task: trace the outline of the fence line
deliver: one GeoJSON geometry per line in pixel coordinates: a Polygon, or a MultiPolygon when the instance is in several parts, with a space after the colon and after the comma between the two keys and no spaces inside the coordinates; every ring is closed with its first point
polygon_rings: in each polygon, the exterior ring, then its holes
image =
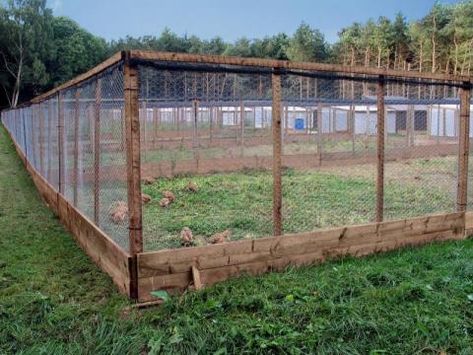
{"type": "MultiPolygon", "coordinates": [[[[471,81],[469,77],[350,67],[315,63],[297,63],[273,60],[133,51],[117,54],[90,71],[16,109],[2,112],[2,120],[40,191],[74,233],[87,253],[112,276],[119,287],[135,299],[149,299],[149,285],[141,282],[157,282],[155,273],[149,281],[143,262],[149,240],[168,237],[163,225],[154,226],[147,217],[147,207],[143,207],[142,175],[164,176],[187,172],[238,171],[248,167],[272,170],[272,178],[263,181],[272,185],[272,217],[265,217],[269,213],[247,210],[248,214],[261,214],[271,224],[272,232],[262,225],[263,235],[282,236],[291,232],[299,233],[328,226],[321,223],[316,227],[292,226],[292,220],[303,221],[296,211],[303,211],[305,205],[288,202],[285,180],[290,178],[284,168],[308,169],[317,167],[324,175],[309,178],[321,184],[336,175],[336,189],[317,192],[328,199],[346,184],[339,174],[329,175],[329,168],[337,167],[337,158],[346,169],[349,165],[368,164],[354,172],[354,181],[364,189],[360,195],[344,196],[334,202],[333,217],[352,197],[367,217],[362,222],[375,222],[380,226],[391,226],[409,240],[399,240],[399,245],[416,244],[412,234],[404,234],[406,223],[387,222],[395,213],[387,212],[397,201],[397,190],[402,190],[403,180],[412,176],[398,172],[392,178],[393,166],[398,161],[420,158],[411,169],[416,173],[428,168],[433,177],[426,186],[415,185],[425,190],[423,198],[433,197],[444,213],[454,213],[442,204],[451,197],[457,215],[443,215],[436,219],[442,233],[422,230],[416,232],[424,242],[443,239],[446,230],[449,238],[463,237],[468,200],[471,81]],[[433,194],[429,189],[442,169],[448,174],[456,163],[456,197],[433,194]],[[454,132],[450,142],[447,137],[447,110],[453,110],[452,125],[454,132]],[[96,252],[93,235],[98,238],[107,257],[103,261],[96,252]],[[425,145],[418,143],[418,131],[429,132],[425,145]],[[389,84],[393,84],[391,90],[402,96],[388,96],[389,84]],[[120,263],[120,274],[112,270],[115,263],[120,263]],[[78,222],[66,220],[72,216],[78,217],[78,222]],[[432,134],[435,130],[437,135],[433,144],[432,134]],[[371,127],[372,114],[377,117],[371,127]],[[124,251],[117,256],[116,247],[124,251]]],[[[255,243],[244,243],[246,252],[262,260],[249,271],[256,272],[276,263],[277,253],[272,249],[255,256],[255,243]]],[[[173,275],[173,261],[167,264],[164,280],[181,277],[175,284],[170,281],[169,287],[182,288],[191,274],[173,275]]],[[[170,219],[173,230],[180,229],[192,220],[183,215],[170,219]]],[[[226,260],[219,260],[216,266],[225,268],[224,276],[242,271],[230,269],[230,251],[226,260]]],[[[288,187],[296,190],[307,180],[297,175],[288,187]]],[[[356,247],[373,252],[379,250],[372,245],[361,247],[366,241],[355,239],[356,247]]],[[[325,250],[340,255],[343,233],[338,244],[325,250]]],[[[315,251],[302,260],[320,260],[326,257],[315,251]]],[[[304,264],[284,253],[284,263],[304,264]]],[[[239,224],[257,225],[250,217],[239,224]]],[[[171,210],[163,208],[155,212],[158,217],[171,210]]],[[[193,254],[197,252],[176,251],[175,256],[193,254]]],[[[217,277],[206,271],[209,284],[217,277]]],[[[397,242],[390,239],[387,249],[395,247],[397,242]]],[[[302,243],[313,243],[314,233],[302,243]]],[[[332,226],[359,224],[334,222],[332,226]]],[[[413,180],[423,180],[422,173],[413,180]]],[[[214,214],[224,213],[216,208],[214,214]]]]}

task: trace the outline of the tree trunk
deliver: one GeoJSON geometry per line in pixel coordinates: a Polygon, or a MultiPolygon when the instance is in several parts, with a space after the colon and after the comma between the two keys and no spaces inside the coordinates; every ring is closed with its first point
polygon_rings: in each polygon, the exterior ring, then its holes
{"type": "Polygon", "coordinates": [[[458,54],[459,48],[457,39],[455,34],[454,39],[455,52],[454,59],[454,67],[453,74],[457,74],[458,66],[458,54]]]}
{"type": "Polygon", "coordinates": [[[435,34],[437,29],[436,26],[436,18],[434,15],[433,20],[433,28],[431,40],[432,44],[432,73],[435,73],[436,71],[436,38],[435,34]]]}
{"type": "Polygon", "coordinates": [[[23,64],[23,56],[21,55],[18,65],[18,68],[15,80],[14,89],[13,87],[12,101],[11,99],[12,108],[16,108],[18,104],[20,92],[22,74],[23,64]]]}
{"type": "Polygon", "coordinates": [[[381,68],[382,50],[382,49],[379,45],[378,49],[377,64],[377,68],[381,68]]]}

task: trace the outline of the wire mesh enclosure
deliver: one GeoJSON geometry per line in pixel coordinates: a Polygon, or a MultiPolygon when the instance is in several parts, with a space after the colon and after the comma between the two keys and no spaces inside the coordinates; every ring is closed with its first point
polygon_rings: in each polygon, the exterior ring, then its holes
{"type": "MultiPolygon", "coordinates": [[[[399,241],[378,240],[383,226],[401,226],[411,234],[421,229],[422,240],[450,232],[455,236],[465,229],[465,211],[473,206],[470,181],[473,174],[468,164],[470,131],[470,78],[342,67],[313,63],[291,63],[278,61],[131,51],[119,54],[90,72],[18,109],[2,112],[2,120],[25,161],[57,197],[59,211],[63,199],[68,210],[78,211],[92,227],[104,234],[122,254],[129,284],[123,289],[141,299],[148,299],[132,289],[178,288],[185,284],[195,268],[228,268],[218,277],[206,270],[207,284],[239,273],[247,267],[254,272],[290,263],[289,252],[299,256],[299,264],[327,257],[313,243],[302,252],[294,247],[318,235],[323,241],[327,228],[342,227],[336,243],[342,243],[349,226],[376,226],[376,239],[370,230],[358,234],[365,239],[356,248],[381,242],[390,247],[398,246],[399,241]],[[179,254],[177,250],[199,247],[195,254],[179,254]],[[236,249],[252,255],[232,259],[236,249]],[[289,243],[282,256],[276,253],[282,243],[289,243]],[[264,238],[289,234],[285,241],[264,238]],[[442,213],[441,222],[427,217],[442,213]],[[227,245],[221,248],[206,249],[214,244],[227,245]],[[214,256],[211,262],[205,258],[207,252],[214,256]],[[177,259],[186,265],[171,265],[177,259]]],[[[115,254],[104,268],[120,263],[115,254]]],[[[93,239],[89,239],[84,248],[94,249],[93,239]]]]}

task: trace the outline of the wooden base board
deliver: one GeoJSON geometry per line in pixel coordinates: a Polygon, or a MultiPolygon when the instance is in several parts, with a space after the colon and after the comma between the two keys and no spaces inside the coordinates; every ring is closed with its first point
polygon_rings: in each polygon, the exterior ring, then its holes
{"type": "Polygon", "coordinates": [[[349,255],[358,257],[408,246],[420,245],[435,241],[464,239],[465,213],[454,213],[378,223],[329,229],[306,233],[232,242],[202,247],[177,249],[143,253],[138,255],[138,278],[139,300],[143,302],[153,301],[150,291],[167,290],[171,292],[181,292],[193,284],[198,269],[199,283],[206,286],[243,274],[257,275],[265,272],[282,270],[289,266],[298,266],[319,263],[329,259],[349,255]]]}

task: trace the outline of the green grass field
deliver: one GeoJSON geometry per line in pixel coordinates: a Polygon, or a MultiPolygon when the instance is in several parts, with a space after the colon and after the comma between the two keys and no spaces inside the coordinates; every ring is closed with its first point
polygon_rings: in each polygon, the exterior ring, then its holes
{"type": "Polygon", "coordinates": [[[255,353],[298,354],[302,353],[377,354],[473,354],[473,240],[438,244],[359,259],[345,259],[318,266],[265,275],[257,278],[244,277],[226,282],[197,293],[190,293],[173,298],[162,307],[139,312],[128,308],[129,302],[117,293],[111,281],[92,264],[40,199],[22,166],[5,131],[1,127],[0,134],[0,353],[45,354],[75,354],[198,353],[202,354],[255,353]]]}
{"type": "MultiPolygon", "coordinates": [[[[143,208],[144,241],[146,250],[180,247],[180,231],[185,227],[191,228],[199,246],[214,233],[230,230],[232,234],[231,240],[259,238],[272,235],[272,173],[263,171],[244,171],[232,173],[158,179],[153,185],[143,185],[143,192],[151,196],[153,200],[143,208]],[[160,207],[159,202],[164,191],[172,191],[176,196],[176,201],[167,208],[160,207]],[[200,190],[194,193],[187,192],[185,188],[189,181],[196,183],[200,190]]],[[[285,233],[305,232],[324,228],[373,222],[375,218],[375,165],[347,167],[304,171],[285,170],[283,174],[283,225],[285,233]]],[[[423,159],[412,161],[387,164],[385,192],[385,214],[387,219],[398,219],[454,211],[455,191],[455,159],[451,158],[440,158],[427,161],[423,159]]]]}

